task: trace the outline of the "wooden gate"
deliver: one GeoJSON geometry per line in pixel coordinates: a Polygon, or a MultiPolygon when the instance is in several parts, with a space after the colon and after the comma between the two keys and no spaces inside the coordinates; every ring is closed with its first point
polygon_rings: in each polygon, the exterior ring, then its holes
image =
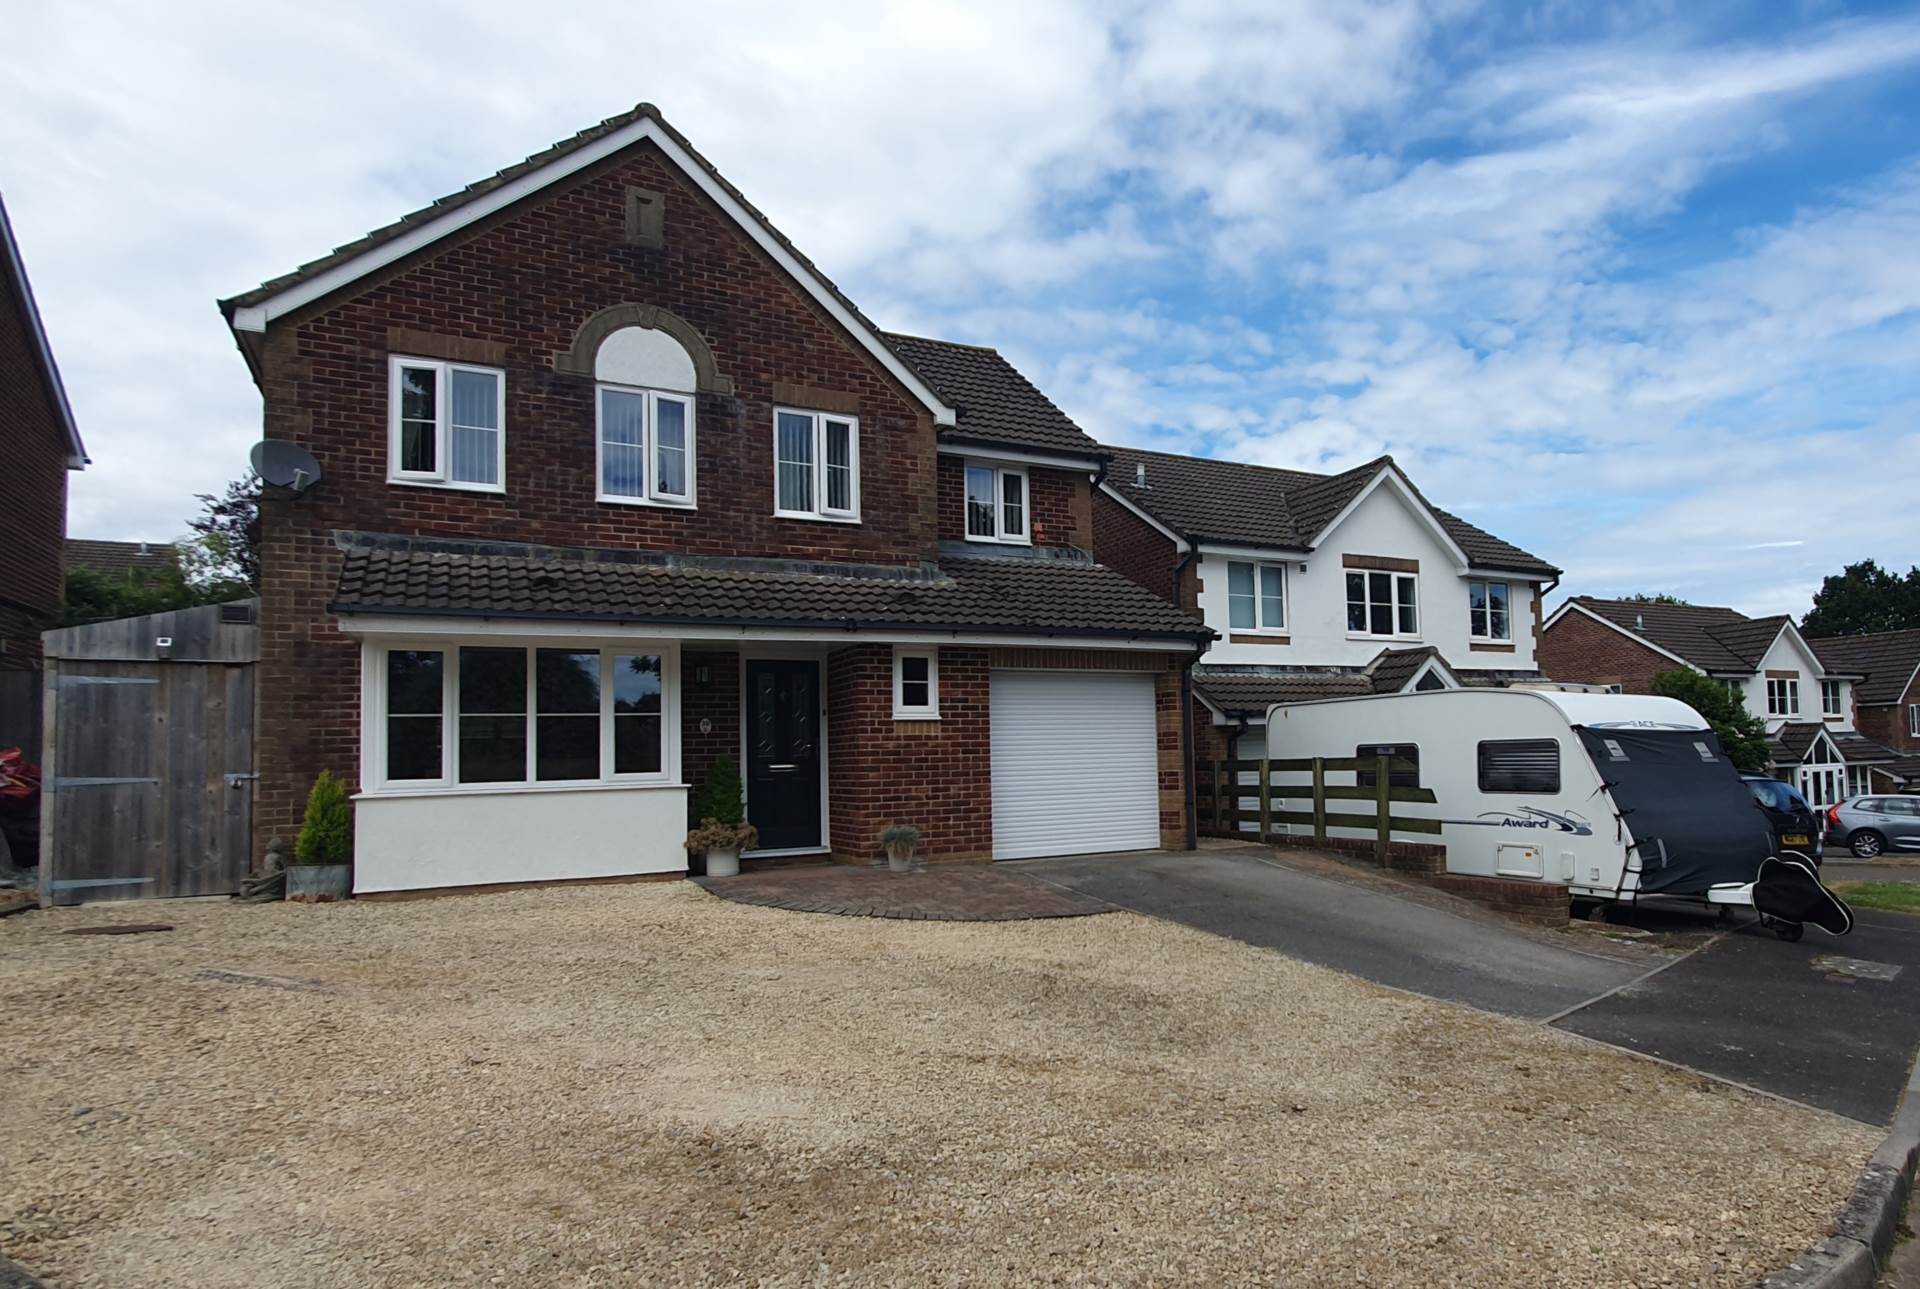
{"type": "Polygon", "coordinates": [[[233,893],[251,866],[255,630],[250,604],[217,606],[47,633],[40,882],[42,904],[233,893]]]}

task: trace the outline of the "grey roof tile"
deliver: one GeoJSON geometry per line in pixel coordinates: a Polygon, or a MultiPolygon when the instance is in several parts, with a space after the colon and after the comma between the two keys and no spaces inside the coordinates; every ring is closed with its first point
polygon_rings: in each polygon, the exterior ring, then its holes
{"type": "Polygon", "coordinates": [[[1808,641],[1826,666],[1838,671],[1865,675],[1866,679],[1857,685],[1854,696],[1857,702],[1872,705],[1898,703],[1909,682],[1920,668],[1920,628],[1855,636],[1822,638],[1808,641]]]}
{"type": "Polygon", "coordinates": [[[65,566],[68,570],[85,569],[110,577],[123,577],[135,570],[158,572],[172,565],[176,557],[175,548],[168,543],[128,542],[69,538],[64,543],[65,566]]]}
{"type": "Polygon", "coordinates": [[[958,414],[956,427],[941,432],[944,439],[982,441],[1017,448],[1043,449],[1092,458],[1104,457],[1104,450],[995,349],[887,332],[883,338],[958,414]]]}
{"type": "Polygon", "coordinates": [[[1570,600],[1616,626],[1710,672],[1750,674],[1758,668],[1767,650],[1792,619],[1782,614],[1753,620],[1728,607],[1666,604],[1576,596],[1570,600]]]}

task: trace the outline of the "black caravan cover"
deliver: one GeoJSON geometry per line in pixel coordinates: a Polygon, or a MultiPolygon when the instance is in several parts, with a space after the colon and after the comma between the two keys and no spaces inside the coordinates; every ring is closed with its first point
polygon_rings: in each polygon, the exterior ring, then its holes
{"type": "Polygon", "coordinates": [[[1639,870],[1639,891],[1648,894],[1699,896],[1715,883],[1751,883],[1773,848],[1772,828],[1712,731],[1577,726],[1577,731],[1635,845],[1627,867],[1639,870]]]}

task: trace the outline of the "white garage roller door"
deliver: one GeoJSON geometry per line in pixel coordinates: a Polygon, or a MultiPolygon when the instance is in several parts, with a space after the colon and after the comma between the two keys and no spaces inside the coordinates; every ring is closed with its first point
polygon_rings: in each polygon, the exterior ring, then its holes
{"type": "Polygon", "coordinates": [[[994,858],[1004,859],[1156,848],[1159,844],[1157,763],[1153,684],[1151,675],[995,670],[991,677],[991,737],[994,858]]]}

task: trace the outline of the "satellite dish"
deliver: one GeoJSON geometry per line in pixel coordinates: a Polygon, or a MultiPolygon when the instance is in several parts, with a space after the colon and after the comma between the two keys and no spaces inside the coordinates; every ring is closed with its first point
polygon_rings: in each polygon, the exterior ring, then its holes
{"type": "Polygon", "coordinates": [[[257,443],[250,451],[250,463],[256,475],[269,485],[286,488],[297,494],[303,492],[321,479],[320,468],[311,453],[294,443],[268,439],[257,443]]]}

